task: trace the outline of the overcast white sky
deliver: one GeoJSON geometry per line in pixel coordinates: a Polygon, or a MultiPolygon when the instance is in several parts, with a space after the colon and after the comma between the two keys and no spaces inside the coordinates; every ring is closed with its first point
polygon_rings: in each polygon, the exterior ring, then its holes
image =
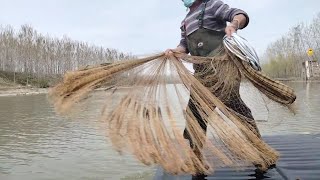
{"type": "MultiPolygon", "coordinates": [[[[186,9],[180,0],[125,0],[121,1],[113,0],[19,0],[0,0],[1,4],[0,9],[0,22],[1,26],[10,25],[17,29],[23,24],[30,24],[41,33],[59,37],[66,35],[73,39],[87,42],[100,46],[114,48],[124,52],[130,52],[134,54],[147,54],[162,51],[168,48],[174,47],[178,44],[180,37],[180,31],[179,26],[186,13],[186,9]]],[[[268,44],[276,40],[284,34],[288,32],[289,28],[295,25],[299,22],[304,22],[309,23],[320,10],[320,0],[225,0],[230,6],[240,8],[246,11],[250,17],[250,25],[246,28],[238,33],[244,37],[253,45],[260,55],[262,55],[268,44]]]]}

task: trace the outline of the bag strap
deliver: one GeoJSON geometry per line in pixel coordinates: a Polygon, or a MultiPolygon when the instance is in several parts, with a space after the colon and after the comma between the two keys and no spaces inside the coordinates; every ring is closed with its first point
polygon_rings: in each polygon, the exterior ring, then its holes
{"type": "Polygon", "coordinates": [[[204,20],[205,11],[207,4],[207,2],[210,0],[203,0],[204,5],[202,9],[202,10],[197,18],[199,21],[198,23],[199,27],[199,28],[203,28],[203,24],[204,20]]]}

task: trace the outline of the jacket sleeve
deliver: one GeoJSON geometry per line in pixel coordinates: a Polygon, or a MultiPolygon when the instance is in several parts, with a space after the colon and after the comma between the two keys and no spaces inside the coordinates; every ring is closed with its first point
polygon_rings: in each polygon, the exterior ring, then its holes
{"type": "Polygon", "coordinates": [[[234,8],[230,8],[228,4],[226,4],[220,0],[213,0],[213,2],[209,10],[211,15],[212,15],[216,18],[225,21],[231,22],[236,15],[243,14],[246,18],[246,22],[244,26],[242,29],[246,27],[249,23],[249,18],[248,14],[244,11],[240,9],[234,8]]]}

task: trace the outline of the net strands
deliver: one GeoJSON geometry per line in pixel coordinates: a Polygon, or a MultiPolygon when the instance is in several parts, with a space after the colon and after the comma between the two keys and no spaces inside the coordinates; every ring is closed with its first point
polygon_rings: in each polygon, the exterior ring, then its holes
{"type": "Polygon", "coordinates": [[[228,102],[235,98],[241,99],[240,94],[231,92],[239,85],[238,79],[231,78],[235,75],[244,76],[256,87],[269,98],[283,105],[288,106],[294,102],[295,96],[292,89],[281,83],[273,80],[254,70],[245,62],[227,52],[220,56],[212,57],[198,57],[175,53],[173,56],[167,57],[163,54],[144,58],[127,60],[108,65],[101,65],[67,73],[62,82],[50,90],[49,97],[59,113],[68,113],[77,103],[81,102],[96,89],[110,83],[113,85],[112,92],[107,94],[106,103],[102,110],[101,120],[106,122],[108,136],[114,148],[121,153],[126,152],[132,153],[138,160],[146,165],[159,165],[167,172],[174,174],[180,174],[213,173],[216,168],[228,166],[241,169],[244,165],[259,164],[264,168],[275,163],[279,157],[278,153],[261,139],[259,133],[253,124],[247,122],[253,121],[244,114],[227,106],[228,102]],[[195,108],[207,126],[207,132],[205,133],[187,104],[188,101],[193,103],[195,108]],[[181,62],[190,62],[207,67],[193,75],[181,62]],[[183,137],[184,126],[180,122],[187,122],[187,128],[194,146],[190,146],[189,142],[183,137]],[[109,100],[116,96],[120,96],[120,100],[111,104],[109,100]],[[204,74],[215,74],[209,77],[204,74]],[[130,90],[122,90],[125,86],[130,90]],[[224,67],[225,71],[218,71],[224,67]]]}

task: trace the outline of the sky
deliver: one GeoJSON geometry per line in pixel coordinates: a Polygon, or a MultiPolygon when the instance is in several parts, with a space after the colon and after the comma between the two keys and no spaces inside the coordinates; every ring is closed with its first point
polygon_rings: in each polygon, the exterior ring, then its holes
{"type": "MultiPolygon", "coordinates": [[[[172,48],[176,47],[180,39],[180,24],[187,12],[181,0],[124,0],[122,1],[112,0],[24,0],[0,0],[0,26],[12,25],[17,30],[24,24],[28,24],[35,28],[38,32],[59,38],[65,35],[75,40],[84,41],[90,44],[100,46],[107,48],[113,48],[123,52],[130,53],[137,55],[146,55],[163,51],[168,48],[172,48]]],[[[301,22],[310,23],[315,16],[320,12],[320,0],[223,0],[231,7],[239,8],[249,13],[250,21],[248,27],[238,32],[242,37],[246,38],[255,49],[259,55],[263,54],[269,44],[280,38],[288,32],[290,28],[301,22]]]]}

